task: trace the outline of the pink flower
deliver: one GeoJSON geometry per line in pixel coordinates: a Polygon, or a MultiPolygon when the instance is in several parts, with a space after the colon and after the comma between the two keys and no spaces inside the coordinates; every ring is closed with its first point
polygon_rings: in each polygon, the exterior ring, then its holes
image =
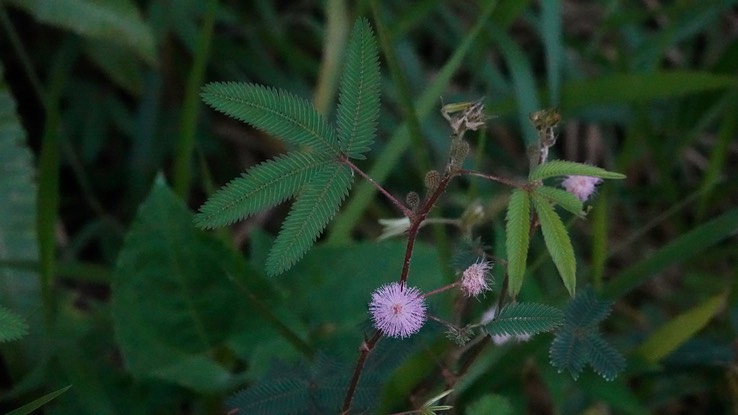
{"type": "Polygon", "coordinates": [[[603,181],[601,179],[596,177],[572,175],[566,178],[562,183],[562,186],[569,192],[573,194],[583,202],[587,200],[592,195],[596,189],[596,185],[603,181]]]}
{"type": "Polygon", "coordinates": [[[405,338],[419,331],[425,322],[426,314],[426,307],[424,299],[419,289],[406,287],[397,282],[393,282],[382,286],[373,292],[369,310],[375,327],[385,335],[392,337],[398,337],[405,338]]]}
{"type": "Polygon", "coordinates": [[[478,261],[468,267],[463,273],[461,279],[461,291],[468,297],[475,297],[487,290],[490,290],[488,277],[488,272],[492,267],[492,263],[481,258],[478,261]]]}

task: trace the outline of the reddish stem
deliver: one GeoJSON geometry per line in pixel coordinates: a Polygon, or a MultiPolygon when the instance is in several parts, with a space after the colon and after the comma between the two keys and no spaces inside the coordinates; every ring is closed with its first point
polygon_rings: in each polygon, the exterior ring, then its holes
{"type": "Polygon", "coordinates": [[[348,415],[356,388],[360,379],[361,373],[368,357],[370,352],[372,351],[381,337],[381,333],[377,330],[370,340],[365,340],[360,349],[360,354],[358,359],[346,394],[341,412],[341,415],[348,415]]]}
{"type": "Polygon", "coordinates": [[[501,177],[475,171],[469,170],[459,170],[459,174],[461,174],[480,177],[488,180],[493,181],[517,188],[523,186],[520,184],[512,181],[501,177]]]}
{"type": "Polygon", "coordinates": [[[387,191],[384,188],[357,166],[350,161],[345,155],[342,155],[339,160],[345,164],[375,187],[375,188],[392,202],[406,217],[411,218],[413,217],[413,212],[409,209],[396,198],[387,191]]]}

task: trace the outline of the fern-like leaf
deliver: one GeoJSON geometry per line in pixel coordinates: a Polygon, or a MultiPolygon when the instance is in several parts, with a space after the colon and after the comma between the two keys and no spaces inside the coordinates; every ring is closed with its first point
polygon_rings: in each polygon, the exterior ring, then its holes
{"type": "Polygon", "coordinates": [[[584,217],[585,213],[583,210],[583,202],[573,194],[567,191],[549,186],[542,186],[535,189],[534,193],[535,193],[562,207],[562,208],[579,217],[584,217]]]}
{"type": "Polygon", "coordinates": [[[509,203],[506,216],[506,236],[507,266],[509,282],[509,289],[511,296],[515,297],[519,292],[522,286],[523,279],[525,272],[529,244],[530,222],[530,195],[524,189],[515,189],[512,193],[509,203]]]}
{"type": "Polygon", "coordinates": [[[611,381],[625,368],[626,363],[624,357],[613,347],[600,336],[599,333],[591,333],[586,343],[589,362],[595,372],[601,376],[606,380],[611,381]]]}
{"type": "Polygon", "coordinates": [[[608,179],[624,179],[626,176],[620,173],[610,172],[604,169],[598,167],[585,164],[561,160],[553,160],[538,166],[529,173],[529,180],[541,180],[552,177],[571,175],[578,175],[596,177],[608,179]]]}
{"type": "Polygon", "coordinates": [[[621,354],[602,338],[597,324],[609,314],[611,307],[611,303],[597,300],[591,289],[587,288],[579,292],[569,303],[566,309],[563,327],[558,331],[550,349],[551,364],[561,371],[567,370],[574,379],[578,378],[585,365],[589,363],[597,373],[607,380],[613,380],[625,366],[625,361],[621,354]]]}
{"type": "Polygon", "coordinates": [[[567,290],[573,298],[576,290],[576,261],[572,245],[569,236],[565,227],[559,216],[554,210],[549,201],[535,192],[532,197],[533,203],[539,219],[546,246],[567,290]]]}
{"type": "Polygon", "coordinates": [[[362,18],[355,23],[348,45],[345,65],[340,83],[339,102],[337,110],[337,128],[340,147],[349,157],[363,159],[363,153],[367,152],[374,140],[376,125],[380,107],[380,75],[377,46],[370,25],[366,19],[362,18]]]}
{"type": "Polygon", "coordinates": [[[1,306],[0,307],[0,343],[19,339],[28,333],[28,326],[21,316],[1,306]]]}
{"type": "Polygon", "coordinates": [[[285,414],[297,414],[310,413],[311,405],[311,398],[306,381],[299,376],[293,374],[262,382],[250,388],[238,392],[226,401],[226,406],[231,409],[238,410],[238,413],[258,415],[285,414]]]}
{"type": "Polygon", "coordinates": [[[293,196],[303,186],[325,165],[326,160],[313,153],[299,152],[292,152],[265,162],[251,168],[240,177],[233,180],[213,195],[200,207],[200,211],[195,217],[195,223],[198,227],[210,229],[231,224],[254,213],[280,203],[293,196]]]}
{"type": "Polygon", "coordinates": [[[331,163],[318,172],[297,198],[268,256],[266,265],[268,274],[274,276],[284,272],[297,262],[314,243],[327,224],[333,217],[348,193],[353,179],[352,171],[345,165],[337,163],[331,163]]]}
{"type": "Polygon", "coordinates": [[[338,146],[334,130],[320,113],[306,100],[284,91],[255,84],[232,82],[225,83],[210,83],[203,88],[202,97],[205,102],[215,109],[234,118],[247,123],[290,144],[310,147],[322,154],[338,155],[338,146]]]}
{"type": "Polygon", "coordinates": [[[551,364],[561,372],[567,370],[575,380],[579,377],[584,367],[588,361],[588,351],[586,345],[582,340],[582,334],[587,335],[590,333],[577,331],[573,326],[564,325],[558,332],[550,348],[549,352],[551,364]]]}
{"type": "Polygon", "coordinates": [[[532,335],[553,330],[562,324],[563,318],[563,312],[555,307],[541,304],[529,303],[514,303],[507,306],[489,323],[486,326],[487,331],[493,335],[532,335]]]}

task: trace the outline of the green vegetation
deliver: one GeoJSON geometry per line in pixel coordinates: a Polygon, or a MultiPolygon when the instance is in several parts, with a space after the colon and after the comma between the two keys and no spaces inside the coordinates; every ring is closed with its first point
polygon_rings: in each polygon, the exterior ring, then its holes
{"type": "Polygon", "coordinates": [[[738,175],[732,167],[738,158],[738,49],[736,0],[642,2],[482,1],[476,3],[375,1],[307,3],[125,0],[0,1],[0,261],[0,413],[107,414],[183,414],[432,413],[728,413],[738,411],[738,374],[734,344],[738,329],[737,271],[738,175]],[[419,331],[406,338],[392,338],[374,329],[368,307],[376,288],[398,280],[427,294],[428,317],[419,331]],[[571,174],[602,178],[589,198],[564,190],[563,179],[571,174]],[[487,261],[472,290],[463,272],[481,259],[487,261]],[[383,230],[396,236],[378,242],[383,230]]]}

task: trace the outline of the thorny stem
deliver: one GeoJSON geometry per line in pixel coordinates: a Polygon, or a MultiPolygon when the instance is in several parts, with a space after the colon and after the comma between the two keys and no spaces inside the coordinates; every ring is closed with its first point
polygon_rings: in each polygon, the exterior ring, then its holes
{"type": "Polygon", "coordinates": [[[353,171],[357,173],[371,184],[381,193],[387,197],[407,218],[412,218],[413,212],[409,209],[396,198],[387,191],[384,188],[357,166],[350,161],[345,155],[341,155],[340,160],[342,162],[352,169],[353,171]]]}

